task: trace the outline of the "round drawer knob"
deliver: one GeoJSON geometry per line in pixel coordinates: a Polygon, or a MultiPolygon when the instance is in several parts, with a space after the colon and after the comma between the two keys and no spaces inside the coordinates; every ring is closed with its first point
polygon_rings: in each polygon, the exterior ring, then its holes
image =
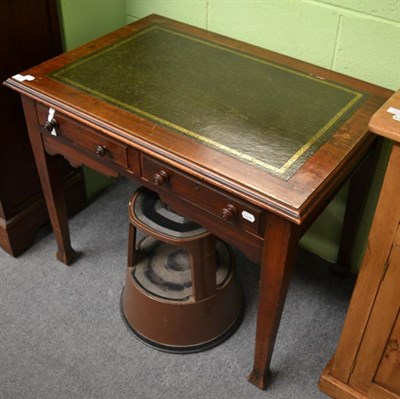
{"type": "Polygon", "coordinates": [[[232,219],[237,213],[236,207],[228,203],[221,211],[221,217],[225,220],[227,221],[232,219]]]}
{"type": "Polygon", "coordinates": [[[105,147],[101,145],[97,145],[95,153],[99,156],[102,157],[104,157],[106,153],[106,149],[105,147]]]}
{"type": "Polygon", "coordinates": [[[169,180],[169,177],[167,173],[163,170],[160,171],[154,174],[153,179],[153,183],[158,186],[160,186],[164,184],[165,182],[169,180]]]}

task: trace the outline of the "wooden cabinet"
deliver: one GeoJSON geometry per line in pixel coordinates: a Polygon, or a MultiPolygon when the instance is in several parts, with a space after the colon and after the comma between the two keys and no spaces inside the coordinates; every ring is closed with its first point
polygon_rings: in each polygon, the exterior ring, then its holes
{"type": "MultiPolygon", "coordinates": [[[[0,227],[0,246],[11,255],[17,256],[31,245],[35,233],[48,219],[47,213],[25,124],[25,120],[19,96],[4,86],[0,85],[0,227]]],[[[7,78],[62,52],[60,29],[59,28],[56,0],[15,0],[0,2],[0,81],[2,82],[7,78]]],[[[63,180],[67,193],[70,212],[74,212],[81,208],[85,202],[85,191],[82,171],[71,167],[66,161],[61,158],[56,161],[63,170],[63,180]]]]}
{"type": "Polygon", "coordinates": [[[335,355],[322,374],[320,382],[320,389],[335,399],[363,398],[384,399],[400,399],[400,393],[400,122],[395,114],[400,112],[400,90],[372,117],[369,127],[374,132],[394,141],[387,169],[362,266],[354,291],[340,340],[335,355]]]}

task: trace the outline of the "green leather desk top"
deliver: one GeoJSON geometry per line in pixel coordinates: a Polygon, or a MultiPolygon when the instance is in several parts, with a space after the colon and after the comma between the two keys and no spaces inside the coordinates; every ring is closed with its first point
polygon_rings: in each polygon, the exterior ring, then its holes
{"type": "Polygon", "coordinates": [[[240,160],[254,165],[267,172],[286,180],[308,159],[363,102],[366,95],[349,88],[216,44],[159,26],[152,26],[88,56],[84,57],[49,75],[52,78],[175,131],[240,160]]]}

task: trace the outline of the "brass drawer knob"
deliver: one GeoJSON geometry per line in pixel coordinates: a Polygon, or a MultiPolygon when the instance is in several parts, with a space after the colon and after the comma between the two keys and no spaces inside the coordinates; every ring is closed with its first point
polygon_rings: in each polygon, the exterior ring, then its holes
{"type": "Polygon", "coordinates": [[[169,175],[164,170],[160,170],[160,171],[154,174],[153,179],[153,183],[158,186],[160,186],[164,184],[165,182],[169,180],[169,175]]]}
{"type": "Polygon", "coordinates": [[[95,153],[99,156],[102,157],[104,157],[106,153],[106,147],[101,145],[97,145],[95,153]]]}
{"type": "Polygon", "coordinates": [[[228,221],[232,219],[237,213],[236,207],[230,204],[227,204],[221,211],[221,216],[224,220],[228,221]]]}

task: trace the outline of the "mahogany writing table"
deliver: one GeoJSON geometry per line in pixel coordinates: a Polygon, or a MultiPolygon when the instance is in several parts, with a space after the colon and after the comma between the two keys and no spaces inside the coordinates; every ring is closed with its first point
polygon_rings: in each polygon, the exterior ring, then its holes
{"type": "MultiPolygon", "coordinates": [[[[31,141],[58,247],[57,258],[67,264],[74,262],[75,253],[71,246],[63,193],[50,155],[61,154],[74,165],[86,165],[109,176],[125,175],[156,191],[171,208],[201,224],[218,236],[237,247],[261,266],[259,307],[256,334],[254,368],[248,379],[262,389],[268,382],[270,361],[300,237],[321,212],[345,181],[353,174],[349,193],[360,194],[370,162],[362,163],[371,151],[375,138],[368,131],[368,119],[390,95],[390,91],[268,51],[158,16],[152,15],[7,80],[5,84],[21,94],[31,141]]],[[[358,203],[356,194],[349,202],[340,256],[341,263],[346,263],[358,203]]]]}

